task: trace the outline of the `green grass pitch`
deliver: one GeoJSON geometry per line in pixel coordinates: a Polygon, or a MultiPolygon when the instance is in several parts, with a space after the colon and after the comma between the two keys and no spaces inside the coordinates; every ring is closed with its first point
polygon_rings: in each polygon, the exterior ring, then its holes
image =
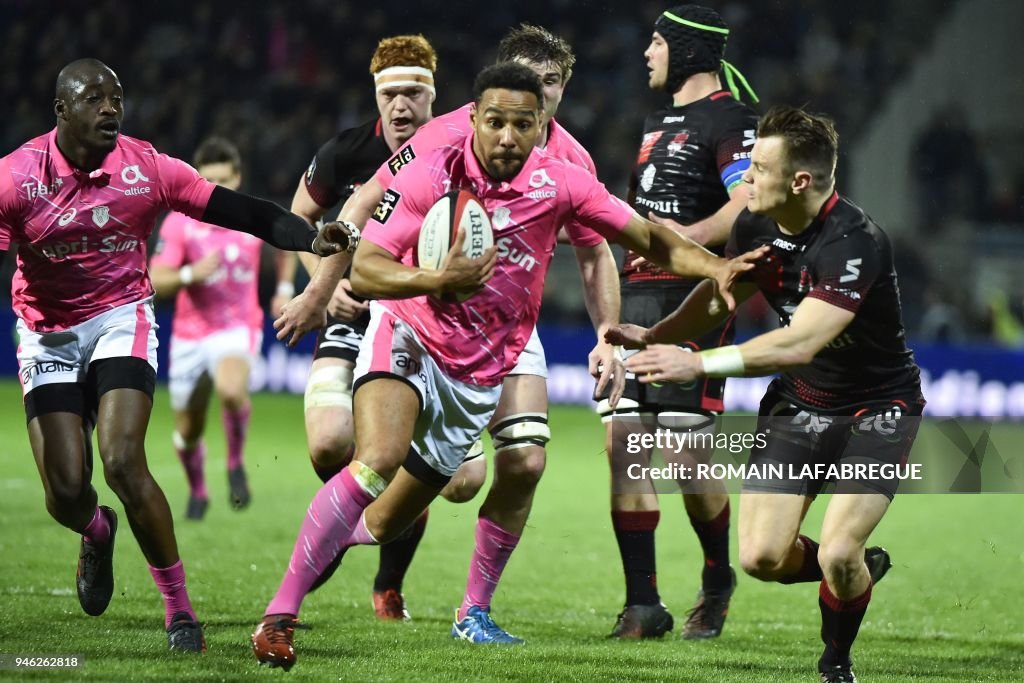
{"type": "MultiPolygon", "coordinates": [[[[620,564],[608,515],[608,474],[597,417],[582,408],[554,408],[548,468],[528,528],[507,569],[494,603],[494,616],[507,630],[528,640],[526,647],[503,649],[475,647],[448,638],[452,612],[461,600],[480,498],[468,504],[434,503],[426,536],[404,587],[413,622],[386,625],[373,620],[369,597],[377,550],[354,549],[332,581],[306,601],[302,616],[314,629],[297,633],[298,662],[286,680],[493,681],[811,681],[820,649],[816,585],[778,586],[741,576],[724,634],[717,641],[692,643],[670,636],[656,642],[622,643],[605,639],[624,598],[620,564]]],[[[211,505],[205,522],[177,521],[177,534],[194,604],[205,627],[209,652],[200,657],[167,653],[160,599],[127,524],[122,522],[115,558],[116,594],[105,615],[91,619],[80,610],[73,590],[78,538],[49,519],[28,445],[17,384],[1,383],[4,464],[0,478],[0,655],[79,655],[85,666],[74,671],[0,671],[2,680],[270,680],[287,674],[257,667],[247,640],[282,575],[303,513],[318,484],[306,460],[300,396],[256,395],[247,459],[254,499],[250,510],[229,510],[219,415],[211,411],[208,471],[211,505]]],[[[1024,531],[1020,495],[909,495],[898,498],[872,539],[891,550],[895,567],[876,590],[854,652],[855,669],[863,681],[1024,681],[1024,531]]],[[[659,582],[664,600],[681,622],[698,586],[699,549],[677,496],[663,496],[658,541],[659,582]]],[[[178,517],[183,516],[186,494],[184,476],[170,446],[170,412],[165,391],[159,392],[147,442],[150,465],[178,517]]],[[[817,536],[824,499],[813,507],[804,529],[817,536]]],[[[102,502],[122,508],[101,480],[97,482],[102,502]]]]}

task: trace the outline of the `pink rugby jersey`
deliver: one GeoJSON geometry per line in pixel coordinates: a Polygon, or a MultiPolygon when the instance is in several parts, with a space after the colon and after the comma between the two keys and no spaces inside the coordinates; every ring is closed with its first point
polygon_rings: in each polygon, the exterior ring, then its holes
{"type": "Polygon", "coordinates": [[[201,218],[214,187],[186,163],[157,152],[148,142],[120,135],[115,149],[107,155],[101,167],[89,173],[74,168],[57,147],[55,130],[29,141],[0,161],[0,252],[18,243],[17,269],[12,282],[13,310],[33,332],[64,330],[117,306],[147,298],[153,292],[146,268],[146,241],[160,212],[168,208],[201,218]]]}
{"type": "Polygon", "coordinates": [[[500,384],[505,375],[514,367],[537,322],[546,273],[556,244],[558,227],[575,218],[613,239],[635,214],[629,206],[615,197],[588,171],[535,148],[517,176],[509,182],[497,182],[485,173],[472,152],[472,135],[459,147],[447,146],[416,158],[398,175],[364,232],[364,238],[392,253],[407,265],[412,265],[422,219],[437,199],[449,190],[466,189],[480,198],[492,220],[499,260],[492,280],[480,291],[463,303],[429,296],[379,301],[383,306],[412,326],[430,354],[449,377],[468,383],[491,386],[500,384]]]}
{"type": "MultiPolygon", "coordinates": [[[[458,109],[433,119],[417,130],[412,138],[408,141],[374,174],[383,189],[389,188],[399,170],[418,155],[425,154],[435,149],[448,146],[460,147],[473,130],[469,116],[474,103],[469,103],[458,109]]],[[[596,177],[596,167],[588,151],[553,118],[548,125],[548,139],[544,149],[549,155],[560,158],[585,169],[596,177]]],[[[574,246],[585,247],[600,244],[604,238],[593,230],[572,220],[565,225],[567,235],[574,246]]]]}
{"type": "Polygon", "coordinates": [[[262,329],[263,315],[258,299],[258,277],[262,240],[254,236],[199,221],[179,213],[169,213],[160,228],[160,237],[151,265],[165,265],[176,269],[188,264],[195,263],[213,251],[219,254],[220,266],[209,279],[180,289],[177,294],[174,317],[172,323],[172,335],[177,338],[191,340],[202,339],[216,332],[240,326],[246,326],[254,330],[262,329]]]}

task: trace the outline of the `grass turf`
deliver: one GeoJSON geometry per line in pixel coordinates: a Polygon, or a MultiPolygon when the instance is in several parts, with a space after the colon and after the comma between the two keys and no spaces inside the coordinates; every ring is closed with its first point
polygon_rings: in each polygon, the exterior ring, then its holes
{"type": "MultiPolygon", "coordinates": [[[[586,409],[554,408],[551,419],[554,441],[527,531],[506,572],[493,605],[496,620],[509,631],[528,640],[526,647],[500,649],[471,646],[448,639],[452,613],[461,598],[480,498],[466,505],[435,502],[425,537],[404,588],[414,622],[387,625],[373,620],[369,597],[377,550],[354,549],[332,581],[305,601],[302,617],[315,629],[296,633],[298,663],[287,680],[803,681],[816,680],[815,665],[820,649],[816,585],[779,586],[741,577],[723,637],[715,641],[691,643],[670,636],[655,642],[623,643],[606,640],[623,597],[621,570],[607,507],[607,475],[600,424],[586,409]]],[[[159,392],[147,442],[150,466],[171,502],[193,602],[205,627],[209,652],[200,657],[167,653],[160,600],[117,500],[99,480],[100,499],[123,515],[115,559],[116,595],[104,616],[91,619],[80,610],[73,590],[78,538],[49,519],[28,445],[17,384],[0,382],[0,427],[7,455],[0,482],[0,586],[5,614],[0,623],[0,654],[80,655],[86,663],[77,671],[0,671],[0,678],[71,680],[265,680],[286,674],[257,667],[247,640],[281,578],[303,513],[318,484],[305,456],[301,397],[256,395],[247,459],[254,500],[250,509],[235,513],[229,507],[219,418],[211,411],[207,473],[212,505],[203,523],[183,520],[187,486],[170,445],[171,422],[166,392],[159,392]]],[[[854,651],[855,669],[864,681],[1007,681],[1024,679],[1024,604],[1019,581],[1024,572],[1024,528],[1020,525],[1021,497],[1014,495],[909,495],[898,498],[871,540],[891,549],[895,567],[876,590],[854,651]]],[[[663,496],[658,540],[659,582],[663,598],[681,624],[698,586],[699,548],[676,496],[663,496]]],[[[804,530],[816,537],[825,501],[813,505],[804,530]]]]}

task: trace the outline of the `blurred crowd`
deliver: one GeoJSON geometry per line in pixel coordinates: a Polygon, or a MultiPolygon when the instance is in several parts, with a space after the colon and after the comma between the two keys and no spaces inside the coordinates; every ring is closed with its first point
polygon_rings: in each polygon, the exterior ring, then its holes
{"type": "MultiPolygon", "coordinates": [[[[118,73],[127,93],[124,133],[152,141],[160,151],[189,160],[200,139],[216,132],[238,143],[246,169],[243,189],[287,204],[301,174],[317,147],[338,129],[358,124],[376,115],[368,60],[379,38],[400,33],[423,33],[439,52],[437,114],[467,102],[474,73],[493,59],[497,42],[508,28],[523,21],[540,24],[567,38],[579,58],[558,117],[592,152],[602,180],[622,194],[635,156],[644,114],[666,103],[665,96],[648,91],[644,53],[656,15],[673,4],[662,1],[542,0],[483,4],[462,0],[435,3],[323,0],[252,2],[199,0],[170,3],[126,3],[115,0],[0,0],[0,61],[0,93],[7,115],[0,123],[0,155],[53,126],[52,101],[55,76],[64,63],[89,55],[105,61],[118,73]]],[[[865,0],[854,4],[823,0],[771,0],[767,2],[706,2],[717,8],[732,28],[726,57],[745,74],[766,107],[775,102],[797,103],[835,116],[844,139],[851,140],[868,119],[872,105],[901,74],[942,14],[917,3],[865,0]],[[899,32],[881,33],[890,25],[904,26],[899,32]]],[[[984,207],[962,206],[964,211],[1022,220],[1020,199],[982,196],[983,176],[966,165],[984,163],[968,138],[951,146],[939,137],[923,135],[915,151],[921,165],[952,189],[942,195],[955,202],[984,202],[984,207]]],[[[578,297],[550,300],[549,313],[578,318],[585,316],[578,297]]],[[[950,208],[936,205],[935,210],[948,216],[950,208]]],[[[937,127],[950,126],[949,120],[937,118],[937,127]]]]}

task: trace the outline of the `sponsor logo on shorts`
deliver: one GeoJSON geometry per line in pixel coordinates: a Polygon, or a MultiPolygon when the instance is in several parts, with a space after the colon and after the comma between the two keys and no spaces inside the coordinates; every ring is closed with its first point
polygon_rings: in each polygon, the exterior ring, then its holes
{"type": "Polygon", "coordinates": [[[417,157],[411,144],[399,150],[395,155],[388,160],[388,167],[392,174],[397,174],[400,169],[417,157]]]}
{"type": "Polygon", "coordinates": [[[60,361],[44,361],[42,362],[33,362],[21,369],[19,374],[23,385],[27,385],[34,377],[44,374],[59,372],[74,372],[76,369],[74,365],[60,361]]]}
{"type": "Polygon", "coordinates": [[[667,116],[663,118],[662,123],[681,123],[685,121],[685,116],[667,116]]]}
{"type": "Polygon", "coordinates": [[[422,363],[404,352],[397,352],[392,355],[393,366],[398,369],[404,370],[404,376],[414,375],[418,376],[425,386],[427,383],[427,377],[423,370],[422,363]]]}
{"type": "Polygon", "coordinates": [[[385,223],[393,213],[401,197],[400,193],[388,189],[385,192],[381,201],[376,208],[373,214],[374,219],[381,223],[385,223]]]}

